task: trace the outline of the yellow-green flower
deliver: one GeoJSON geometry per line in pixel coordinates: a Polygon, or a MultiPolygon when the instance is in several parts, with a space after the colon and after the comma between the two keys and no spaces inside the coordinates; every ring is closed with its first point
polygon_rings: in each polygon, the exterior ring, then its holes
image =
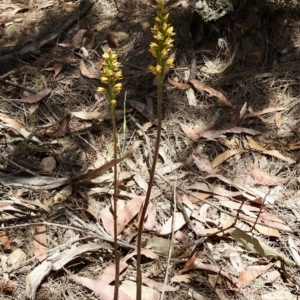
{"type": "Polygon", "coordinates": [[[118,80],[122,79],[122,73],[120,69],[121,64],[117,61],[118,57],[116,53],[115,53],[110,49],[105,53],[104,52],[103,57],[104,61],[102,65],[102,70],[100,80],[102,83],[108,85],[108,89],[101,87],[100,87],[96,90],[100,93],[109,95],[108,96],[112,107],[115,107],[117,102],[116,97],[120,92],[122,88],[122,84],[121,83],[117,83],[118,80]]]}
{"type": "Polygon", "coordinates": [[[154,74],[160,76],[160,80],[163,80],[164,72],[165,68],[173,67],[174,58],[169,58],[169,54],[171,49],[174,45],[173,43],[174,41],[172,37],[175,35],[173,26],[168,23],[169,14],[164,12],[164,4],[162,0],[158,0],[157,5],[157,15],[155,19],[155,23],[151,30],[153,37],[158,42],[151,42],[150,45],[149,50],[153,56],[158,60],[155,66],[149,66],[149,70],[154,74]]]}

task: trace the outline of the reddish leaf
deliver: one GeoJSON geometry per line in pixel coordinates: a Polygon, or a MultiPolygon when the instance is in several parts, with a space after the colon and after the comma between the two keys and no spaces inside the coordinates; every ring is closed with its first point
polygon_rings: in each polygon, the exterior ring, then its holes
{"type": "Polygon", "coordinates": [[[11,247],[9,239],[7,233],[4,231],[0,231],[0,244],[6,249],[11,249],[11,247]]]}
{"type": "Polygon", "coordinates": [[[186,135],[189,138],[194,141],[197,141],[200,137],[200,135],[202,131],[201,127],[197,125],[193,127],[193,128],[184,124],[180,124],[182,130],[186,135]]]}
{"type": "Polygon", "coordinates": [[[217,91],[203,82],[199,80],[195,79],[191,79],[190,81],[196,89],[200,91],[204,91],[208,93],[209,95],[209,97],[214,97],[218,98],[218,103],[221,105],[229,107],[233,107],[233,106],[226,98],[221,92],[217,91]]]}
{"type": "Polygon", "coordinates": [[[186,83],[183,83],[172,80],[169,76],[168,78],[168,83],[178,88],[178,89],[185,90],[189,89],[190,87],[190,85],[186,83]]]}
{"type": "Polygon", "coordinates": [[[92,73],[87,67],[83,59],[81,59],[80,62],[79,67],[80,65],[80,70],[82,75],[88,78],[95,79],[99,79],[100,77],[100,75],[98,74],[92,73]]]}
{"type": "Polygon", "coordinates": [[[157,282],[149,278],[147,278],[143,277],[142,280],[143,283],[150,287],[155,289],[160,292],[164,291],[163,290],[167,292],[173,292],[178,290],[178,288],[170,286],[171,285],[166,285],[163,283],[157,282]]]}
{"type": "Polygon", "coordinates": [[[68,126],[70,121],[71,115],[67,115],[60,124],[57,130],[51,135],[54,137],[61,137],[65,135],[68,129],[68,126]]]}
{"type": "Polygon", "coordinates": [[[218,168],[213,168],[211,162],[207,159],[199,156],[195,154],[192,155],[192,156],[197,167],[200,171],[207,172],[209,174],[214,174],[220,171],[220,169],[218,168]]]}
{"type": "Polygon", "coordinates": [[[26,97],[24,97],[18,100],[19,102],[26,103],[35,103],[41,100],[45,97],[51,93],[52,89],[50,88],[46,88],[37,93],[37,94],[26,97]]]}
{"type": "MultiPolygon", "coordinates": [[[[79,275],[74,274],[69,271],[65,269],[65,270],[70,277],[72,279],[76,282],[86,287],[92,291],[98,296],[99,296],[101,300],[113,300],[114,298],[114,286],[104,284],[99,280],[94,280],[89,278],[83,277],[77,276],[79,275]]],[[[130,300],[132,299],[125,294],[125,293],[120,290],[119,291],[119,300],[130,300]]]]}
{"type": "Polygon", "coordinates": [[[47,245],[47,237],[46,233],[47,231],[47,227],[44,225],[40,225],[35,227],[35,233],[33,237],[33,248],[34,254],[40,262],[44,261],[47,257],[48,256],[47,253],[48,248],[47,245]]]}
{"type": "Polygon", "coordinates": [[[238,279],[239,281],[243,286],[244,287],[248,285],[255,279],[260,276],[263,272],[270,269],[274,264],[272,262],[267,265],[263,266],[261,266],[249,267],[248,269],[241,272],[238,279]]]}
{"type": "Polygon", "coordinates": [[[263,171],[259,168],[253,164],[251,164],[247,167],[251,175],[257,180],[259,184],[272,186],[282,184],[288,179],[280,177],[279,177],[272,175],[269,174],[263,171]]]}
{"type": "Polygon", "coordinates": [[[273,107],[267,108],[261,111],[257,112],[253,111],[252,107],[250,107],[248,108],[249,114],[245,115],[245,118],[261,116],[261,115],[270,113],[284,110],[286,109],[283,107],[273,107]]]}

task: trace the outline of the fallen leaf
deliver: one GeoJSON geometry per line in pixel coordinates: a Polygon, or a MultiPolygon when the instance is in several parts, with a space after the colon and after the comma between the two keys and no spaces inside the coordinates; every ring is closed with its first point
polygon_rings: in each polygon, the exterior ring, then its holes
{"type": "Polygon", "coordinates": [[[194,159],[194,162],[199,170],[205,172],[207,172],[209,174],[213,174],[218,172],[221,170],[218,168],[214,168],[213,169],[212,164],[208,159],[204,158],[198,156],[200,155],[192,154],[192,158],[194,159]]]}
{"type": "Polygon", "coordinates": [[[240,272],[244,270],[244,267],[242,262],[241,257],[237,250],[236,250],[233,248],[227,248],[222,252],[222,256],[229,259],[234,268],[237,272],[240,272]]]}
{"type": "Polygon", "coordinates": [[[6,249],[11,249],[10,241],[6,232],[4,231],[0,231],[0,244],[6,249]]]}
{"type": "Polygon", "coordinates": [[[224,133],[235,133],[239,134],[242,133],[246,133],[252,135],[256,135],[261,134],[261,132],[251,129],[239,127],[234,127],[230,128],[217,130],[212,130],[202,131],[201,133],[201,137],[209,139],[224,138],[224,133]]]}
{"type": "Polygon", "coordinates": [[[178,290],[178,288],[170,286],[171,285],[166,285],[163,283],[158,282],[149,278],[143,277],[142,280],[142,282],[148,286],[148,287],[153,288],[158,291],[161,292],[164,290],[164,291],[169,292],[173,292],[178,290]]]}
{"type": "Polygon", "coordinates": [[[192,89],[194,88],[189,88],[189,89],[185,91],[185,93],[187,97],[189,106],[195,106],[197,105],[197,101],[194,90],[192,89]]]}
{"type": "Polygon", "coordinates": [[[232,275],[224,271],[223,268],[217,266],[213,266],[208,264],[204,264],[199,260],[201,259],[196,259],[196,254],[194,254],[194,255],[190,257],[188,261],[186,263],[185,267],[181,270],[178,272],[182,273],[186,272],[192,269],[198,269],[207,271],[215,273],[221,275],[230,281],[235,287],[232,287],[233,290],[237,290],[241,287],[241,283],[232,275]]]}
{"type": "Polygon", "coordinates": [[[233,106],[226,98],[221,92],[217,91],[203,82],[199,80],[195,79],[191,79],[190,81],[197,90],[202,91],[206,91],[209,95],[209,97],[215,97],[218,99],[218,103],[221,105],[229,107],[233,107],[233,106]]]}
{"type": "Polygon", "coordinates": [[[30,299],[35,299],[35,294],[37,289],[41,283],[42,281],[51,271],[52,262],[46,260],[39,265],[30,272],[26,277],[26,297],[30,299]]]}
{"type": "Polygon", "coordinates": [[[189,126],[184,124],[180,124],[182,130],[186,135],[189,138],[194,141],[197,141],[200,137],[200,135],[202,131],[201,127],[197,125],[193,127],[193,128],[189,126]]]}
{"type": "Polygon", "coordinates": [[[42,262],[43,261],[48,257],[47,250],[48,250],[47,241],[47,227],[44,225],[38,225],[36,226],[35,227],[35,233],[33,236],[33,250],[34,254],[38,261],[42,262]]]}
{"type": "Polygon", "coordinates": [[[156,123],[156,118],[151,110],[143,103],[139,101],[130,100],[126,101],[129,103],[131,107],[135,109],[142,114],[145,118],[154,123],[156,123]]]}
{"type": "Polygon", "coordinates": [[[35,103],[41,100],[45,97],[51,93],[52,89],[51,88],[47,88],[38,92],[37,94],[25,97],[22,98],[18,100],[18,102],[27,103],[35,103]]]}
{"type": "Polygon", "coordinates": [[[275,112],[282,111],[286,109],[285,107],[273,107],[267,108],[261,111],[256,112],[254,111],[253,111],[252,107],[250,107],[248,108],[249,114],[245,115],[245,118],[255,117],[270,113],[275,112]]]}
{"type": "Polygon", "coordinates": [[[292,254],[292,256],[294,260],[298,265],[300,268],[300,251],[298,247],[296,245],[291,236],[289,236],[288,241],[289,246],[292,254]]]}
{"type": "Polygon", "coordinates": [[[247,168],[251,175],[257,180],[259,184],[264,185],[272,186],[282,184],[288,179],[280,177],[279,177],[272,175],[269,174],[263,171],[259,168],[253,164],[251,164],[247,166],[247,168]]]}
{"type": "MultiPolygon", "coordinates": [[[[136,282],[131,281],[127,280],[123,280],[125,281],[122,281],[122,285],[120,286],[120,290],[121,290],[129,296],[131,300],[136,300],[136,282]]],[[[159,300],[160,298],[160,293],[153,289],[146,286],[143,286],[142,289],[142,299],[145,300],[159,300]]]]}
{"type": "Polygon", "coordinates": [[[194,279],[196,279],[199,275],[195,273],[186,273],[188,274],[177,275],[171,278],[170,281],[172,283],[189,283],[194,279]]]}
{"type": "Polygon", "coordinates": [[[259,277],[264,272],[270,269],[274,264],[273,262],[272,262],[267,265],[257,266],[250,267],[245,270],[242,271],[239,275],[238,280],[242,283],[243,287],[247,286],[248,285],[255,279],[259,277]]]}
{"type": "Polygon", "coordinates": [[[52,133],[51,136],[56,137],[60,137],[65,136],[66,132],[67,132],[69,123],[70,121],[71,116],[72,115],[68,114],[59,125],[58,130],[57,128],[56,132],[52,133]]]}
{"type": "Polygon", "coordinates": [[[200,222],[205,223],[206,223],[207,211],[210,206],[210,205],[206,203],[204,204],[200,207],[199,213],[197,218],[200,222]]]}
{"type": "MultiPolygon", "coordinates": [[[[69,271],[65,269],[65,270],[72,280],[86,287],[92,291],[98,296],[99,296],[101,300],[113,300],[114,290],[114,286],[103,284],[100,280],[96,280],[85,277],[82,277],[72,273],[69,271]]],[[[120,289],[119,292],[119,300],[131,300],[131,298],[120,289]]]]}
{"type": "Polygon", "coordinates": [[[275,117],[275,121],[277,128],[280,128],[282,124],[282,115],[283,117],[282,113],[276,113],[275,117]]]}
{"type": "Polygon", "coordinates": [[[168,83],[178,88],[178,89],[185,90],[189,89],[190,87],[191,86],[187,83],[183,83],[172,80],[169,76],[168,78],[168,83]]]}
{"type": "Polygon", "coordinates": [[[300,149],[300,141],[299,141],[295,143],[294,143],[289,146],[289,150],[296,150],[300,149]]]}
{"type": "MultiPolygon", "coordinates": [[[[117,225],[117,234],[119,234],[123,231],[125,226],[133,219],[140,210],[141,207],[145,199],[145,197],[136,197],[127,202],[127,203],[118,216],[117,225]]],[[[100,213],[100,217],[102,221],[103,225],[105,229],[109,234],[113,236],[114,228],[114,223],[112,214],[110,211],[109,207],[105,207],[107,208],[102,209],[100,213]]]]}
{"type": "Polygon", "coordinates": [[[90,30],[80,29],[74,36],[72,40],[72,42],[73,46],[77,49],[82,48],[80,47],[85,46],[85,48],[90,49],[93,47],[94,39],[94,31],[90,30]],[[84,42],[84,43],[81,42],[85,41],[84,42]]]}
{"type": "Polygon", "coordinates": [[[147,218],[145,223],[144,224],[144,228],[147,230],[151,231],[153,230],[155,225],[156,211],[156,206],[152,203],[150,202],[147,208],[147,218]]]}
{"type": "Polygon", "coordinates": [[[126,32],[122,31],[109,31],[106,38],[108,42],[109,46],[110,46],[113,48],[119,48],[123,46],[127,43],[128,43],[130,37],[129,36],[126,32]]]}
{"type": "MultiPolygon", "coordinates": [[[[108,284],[112,283],[115,279],[116,274],[115,273],[115,264],[112,264],[110,265],[104,269],[103,273],[100,275],[99,280],[102,284],[108,284]]],[[[119,265],[119,271],[120,273],[124,271],[127,267],[128,265],[125,260],[120,260],[119,265]]]]}
{"type": "Polygon", "coordinates": [[[88,78],[93,79],[98,79],[100,78],[100,74],[96,74],[90,71],[87,67],[83,59],[81,59],[79,63],[80,70],[82,75],[88,78]]]}
{"type": "MultiPolygon", "coordinates": [[[[98,176],[99,175],[110,169],[114,166],[114,160],[111,160],[111,161],[96,169],[88,172],[84,174],[79,175],[76,179],[79,180],[88,180],[98,176]]],[[[123,157],[116,160],[116,162],[117,164],[121,162],[128,157],[131,156],[134,151],[138,148],[140,143],[138,142],[137,142],[132,145],[132,146],[123,157]]]]}
{"type": "Polygon", "coordinates": [[[219,186],[213,185],[209,183],[203,183],[197,182],[199,183],[195,183],[185,188],[189,190],[194,190],[203,191],[209,193],[227,197],[234,197],[242,194],[240,193],[242,192],[233,192],[226,190],[219,186]]]}
{"type": "MultiPolygon", "coordinates": [[[[73,115],[78,118],[85,120],[94,120],[92,119],[101,120],[109,120],[112,118],[111,113],[110,111],[104,112],[92,111],[88,112],[84,111],[80,111],[78,112],[71,112],[71,115],[73,115]]],[[[118,117],[123,117],[124,115],[124,110],[117,110],[115,111],[115,115],[118,119],[118,117]]],[[[125,111],[127,112],[131,111],[129,110],[125,111]]]]}
{"type": "MultiPolygon", "coordinates": [[[[169,218],[166,222],[162,227],[159,233],[161,235],[166,235],[171,233],[172,231],[172,227],[173,217],[174,219],[174,232],[178,230],[186,224],[185,218],[181,212],[176,212],[178,213],[173,214],[173,216],[169,218]]],[[[186,210],[187,215],[189,216],[191,215],[191,211],[190,210],[186,210]]]]}
{"type": "Polygon", "coordinates": [[[222,163],[229,158],[236,155],[237,154],[246,152],[246,150],[242,149],[231,149],[233,150],[228,150],[222,153],[215,158],[212,163],[212,168],[214,168],[221,164],[222,163]]]}
{"type": "MultiPolygon", "coordinates": [[[[57,271],[63,268],[64,266],[75,258],[86,252],[89,252],[101,249],[107,249],[112,250],[113,248],[110,244],[104,243],[86,243],[88,244],[84,244],[77,247],[73,246],[71,249],[67,249],[60,253],[60,254],[54,261],[50,262],[52,267],[52,270],[57,271]]],[[[43,264],[49,261],[45,261],[41,264],[43,264]]]]}
{"type": "Polygon", "coordinates": [[[267,150],[260,145],[251,137],[247,136],[246,139],[247,137],[249,147],[250,147],[255,150],[259,151],[265,154],[276,157],[280,159],[289,163],[289,164],[293,164],[297,162],[296,161],[292,159],[281,154],[279,151],[275,150],[267,150]]]}
{"type": "Polygon", "coordinates": [[[234,230],[230,232],[231,236],[239,243],[243,245],[246,249],[250,251],[258,254],[262,257],[264,257],[268,259],[271,259],[275,257],[281,257],[284,262],[286,266],[296,267],[297,265],[296,263],[280,254],[278,251],[269,246],[263,242],[260,241],[254,237],[249,235],[243,231],[239,229],[235,228],[234,230]]]}
{"type": "Polygon", "coordinates": [[[139,174],[135,174],[133,177],[134,181],[136,182],[138,186],[146,192],[148,188],[148,184],[144,178],[140,175],[139,174]]]}

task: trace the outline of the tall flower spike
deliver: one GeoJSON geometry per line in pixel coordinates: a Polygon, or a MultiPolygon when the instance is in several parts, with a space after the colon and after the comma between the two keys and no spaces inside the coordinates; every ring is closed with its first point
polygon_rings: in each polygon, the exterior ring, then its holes
{"type": "Polygon", "coordinates": [[[153,56],[157,59],[156,66],[149,66],[149,70],[156,75],[161,75],[163,80],[165,67],[173,67],[174,58],[168,58],[170,50],[173,46],[174,39],[173,41],[172,37],[176,34],[173,32],[173,28],[168,22],[169,14],[164,12],[164,4],[162,0],[158,0],[157,5],[157,15],[155,19],[155,24],[151,29],[154,38],[158,42],[151,42],[149,50],[153,56]]]}
{"type": "Polygon", "coordinates": [[[107,94],[109,98],[111,104],[114,108],[116,105],[116,97],[120,92],[122,88],[122,84],[121,83],[117,83],[118,80],[122,79],[122,73],[120,69],[121,64],[117,61],[118,57],[116,53],[115,53],[110,49],[105,53],[103,55],[104,62],[103,63],[103,68],[100,79],[101,82],[108,85],[108,88],[98,87],[97,91],[103,94],[107,94]]]}

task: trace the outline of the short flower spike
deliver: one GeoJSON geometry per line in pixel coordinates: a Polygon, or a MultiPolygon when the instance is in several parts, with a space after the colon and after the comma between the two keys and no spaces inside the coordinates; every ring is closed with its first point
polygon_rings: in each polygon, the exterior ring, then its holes
{"type": "Polygon", "coordinates": [[[114,107],[116,106],[116,97],[120,92],[122,88],[122,84],[121,83],[117,83],[118,80],[122,79],[122,73],[120,69],[121,64],[117,61],[118,57],[116,53],[115,53],[110,49],[105,53],[104,52],[103,57],[104,61],[103,64],[103,68],[100,79],[101,82],[108,85],[108,89],[102,88],[104,87],[100,87],[96,90],[100,93],[109,95],[110,104],[114,107]]]}
{"type": "Polygon", "coordinates": [[[149,66],[149,69],[153,74],[161,76],[160,80],[164,80],[163,79],[165,67],[173,67],[174,59],[172,58],[168,58],[174,41],[172,37],[175,35],[173,26],[168,23],[169,14],[164,12],[164,4],[162,0],[158,0],[157,5],[157,15],[155,19],[155,24],[151,29],[154,38],[158,42],[151,42],[149,49],[150,53],[157,59],[156,66],[149,66]]]}

